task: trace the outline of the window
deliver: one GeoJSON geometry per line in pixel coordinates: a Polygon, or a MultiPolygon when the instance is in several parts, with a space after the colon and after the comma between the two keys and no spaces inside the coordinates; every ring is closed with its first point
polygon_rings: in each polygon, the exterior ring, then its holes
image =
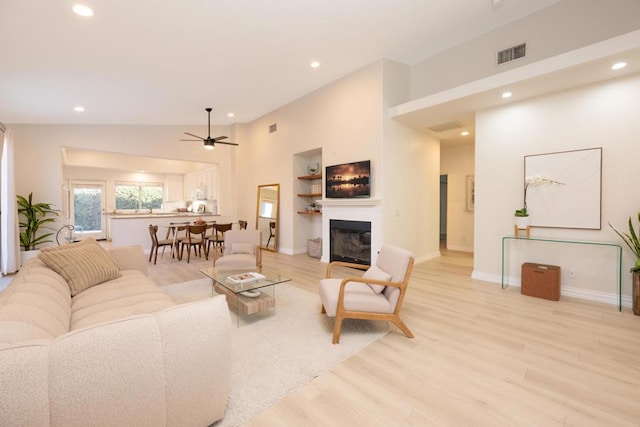
{"type": "Polygon", "coordinates": [[[116,182],[115,186],[116,204],[116,209],[159,209],[162,207],[164,190],[162,183],[116,182]]]}
{"type": "Polygon", "coordinates": [[[261,204],[260,213],[260,217],[268,218],[272,218],[273,217],[273,213],[274,203],[270,201],[263,200],[261,204]]]}

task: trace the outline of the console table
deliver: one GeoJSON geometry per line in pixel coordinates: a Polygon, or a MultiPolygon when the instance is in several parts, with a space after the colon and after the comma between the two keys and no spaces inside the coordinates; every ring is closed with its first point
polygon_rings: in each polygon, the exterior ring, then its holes
{"type": "Polygon", "coordinates": [[[618,308],[621,313],[622,309],[622,248],[619,244],[606,242],[585,241],[549,238],[526,237],[510,236],[506,236],[502,238],[502,269],[501,286],[503,290],[508,286],[505,282],[505,244],[510,240],[521,240],[537,242],[541,242],[576,245],[582,245],[603,246],[612,247],[617,249],[618,275],[618,285],[617,289],[618,303],[618,308]]]}

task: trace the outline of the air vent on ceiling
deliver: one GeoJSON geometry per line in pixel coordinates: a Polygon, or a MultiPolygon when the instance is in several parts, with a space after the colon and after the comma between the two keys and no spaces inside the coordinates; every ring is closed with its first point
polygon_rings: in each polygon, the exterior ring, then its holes
{"type": "Polygon", "coordinates": [[[523,43],[516,46],[511,47],[497,52],[497,66],[517,59],[524,58],[526,55],[526,43],[523,43]]]}
{"type": "Polygon", "coordinates": [[[456,121],[448,121],[440,124],[428,127],[428,129],[434,132],[441,132],[460,128],[464,126],[460,123],[456,121]]]}
{"type": "Polygon", "coordinates": [[[277,131],[277,124],[273,124],[269,126],[269,133],[272,133],[277,131]]]}

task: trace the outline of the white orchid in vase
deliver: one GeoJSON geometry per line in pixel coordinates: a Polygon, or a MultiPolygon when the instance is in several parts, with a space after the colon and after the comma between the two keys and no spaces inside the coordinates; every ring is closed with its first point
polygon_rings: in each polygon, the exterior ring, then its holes
{"type": "Polygon", "coordinates": [[[530,186],[537,186],[545,184],[552,184],[565,185],[564,183],[537,175],[532,176],[528,176],[525,178],[524,193],[523,204],[523,208],[516,210],[514,215],[517,217],[528,217],[529,215],[527,204],[527,191],[530,186]]]}

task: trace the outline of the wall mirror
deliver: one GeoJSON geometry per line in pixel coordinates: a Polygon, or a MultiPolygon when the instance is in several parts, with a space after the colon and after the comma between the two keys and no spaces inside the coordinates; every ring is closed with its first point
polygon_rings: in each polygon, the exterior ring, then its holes
{"type": "Polygon", "coordinates": [[[261,244],[264,249],[276,252],[279,226],[279,184],[269,184],[267,185],[258,185],[257,195],[256,229],[262,232],[262,242],[261,244]]]}

